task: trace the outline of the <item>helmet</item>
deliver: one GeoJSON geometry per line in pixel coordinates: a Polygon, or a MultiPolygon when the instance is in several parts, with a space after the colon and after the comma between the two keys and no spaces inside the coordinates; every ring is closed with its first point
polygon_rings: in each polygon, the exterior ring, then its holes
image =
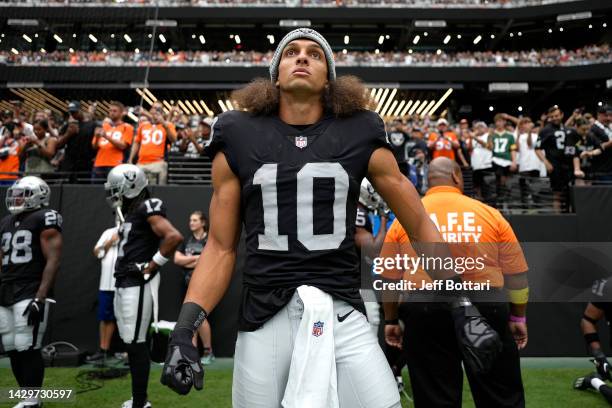
{"type": "Polygon", "coordinates": [[[373,211],[379,207],[382,200],[380,196],[368,180],[365,177],[362,181],[360,189],[359,202],[367,208],[368,210],[373,211]]]}
{"type": "Polygon", "coordinates": [[[44,206],[48,206],[50,197],[50,189],[46,182],[38,177],[32,176],[26,176],[16,181],[7,191],[5,203],[10,213],[16,214],[27,211],[38,209],[44,206]]]}
{"type": "Polygon", "coordinates": [[[132,164],[120,164],[112,169],[107,176],[107,181],[104,185],[107,195],[107,199],[112,208],[116,208],[121,206],[124,198],[131,199],[136,197],[148,186],[148,181],[143,171],[138,167],[132,164]]]}

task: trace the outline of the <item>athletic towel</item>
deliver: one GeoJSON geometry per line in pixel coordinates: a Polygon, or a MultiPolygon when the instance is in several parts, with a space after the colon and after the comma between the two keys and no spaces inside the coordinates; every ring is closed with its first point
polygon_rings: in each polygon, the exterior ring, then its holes
{"type": "Polygon", "coordinates": [[[331,296],[315,287],[303,285],[297,289],[298,294],[304,305],[304,310],[298,331],[295,338],[288,380],[281,406],[287,408],[338,408],[337,381],[334,342],[334,329],[333,300],[331,296]]]}

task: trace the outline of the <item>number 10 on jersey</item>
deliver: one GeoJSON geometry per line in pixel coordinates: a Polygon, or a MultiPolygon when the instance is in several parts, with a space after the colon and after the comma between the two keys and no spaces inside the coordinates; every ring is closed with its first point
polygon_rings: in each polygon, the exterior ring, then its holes
{"type": "MultiPolygon", "coordinates": [[[[349,185],[349,175],[339,163],[307,163],[297,173],[297,209],[297,239],[307,250],[326,250],[337,249],[345,238],[346,234],[346,208],[349,185]],[[314,234],[314,178],[334,178],[334,196],[328,198],[333,200],[333,232],[328,234],[314,234]]],[[[261,166],[255,173],[253,179],[253,185],[261,185],[263,209],[264,233],[258,235],[258,249],[264,250],[283,251],[289,251],[288,236],[279,234],[279,217],[277,191],[277,178],[278,164],[274,163],[261,166]]]]}

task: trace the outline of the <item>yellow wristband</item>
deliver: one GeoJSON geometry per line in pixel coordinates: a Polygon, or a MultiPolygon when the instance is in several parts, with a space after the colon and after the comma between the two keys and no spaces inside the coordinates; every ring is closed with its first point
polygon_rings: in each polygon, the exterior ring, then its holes
{"type": "Polygon", "coordinates": [[[529,289],[527,286],[526,288],[520,289],[507,289],[507,290],[509,297],[510,302],[514,304],[524,304],[528,303],[529,295],[529,289]]]}

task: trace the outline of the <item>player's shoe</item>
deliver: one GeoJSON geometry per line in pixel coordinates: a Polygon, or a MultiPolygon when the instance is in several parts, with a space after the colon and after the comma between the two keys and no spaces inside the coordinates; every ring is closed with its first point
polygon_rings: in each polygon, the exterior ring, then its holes
{"type": "Polygon", "coordinates": [[[215,361],[215,357],[213,353],[211,352],[202,357],[201,360],[201,364],[206,366],[211,364],[215,361]]]}
{"type": "MultiPolygon", "coordinates": [[[[126,401],[122,404],[121,408],[132,408],[133,400],[131,399],[127,401],[126,401]]],[[[152,408],[152,403],[151,405],[150,401],[147,401],[144,406],[143,408],[152,408]]]]}
{"type": "Polygon", "coordinates": [[[591,380],[595,378],[600,378],[597,373],[594,372],[590,374],[583,377],[581,377],[577,378],[574,382],[574,389],[581,390],[593,389],[593,388],[591,384],[591,380]]]}
{"type": "Polygon", "coordinates": [[[108,357],[108,352],[104,351],[100,349],[95,353],[93,355],[87,356],[85,360],[86,360],[87,363],[98,363],[102,361],[103,363],[108,357]]]}

